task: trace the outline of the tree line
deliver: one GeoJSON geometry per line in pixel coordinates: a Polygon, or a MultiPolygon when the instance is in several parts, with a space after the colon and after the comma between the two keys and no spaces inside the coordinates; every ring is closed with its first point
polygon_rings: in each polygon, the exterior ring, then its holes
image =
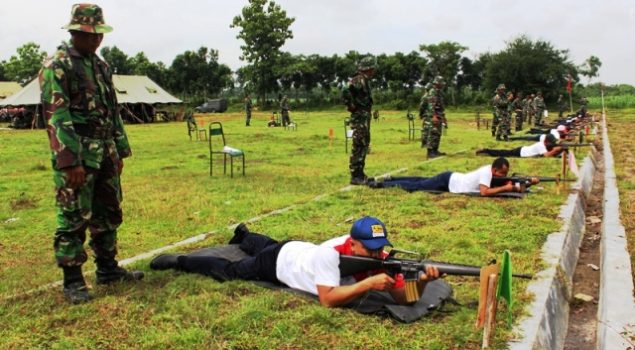
{"type": "MultiPolygon", "coordinates": [[[[471,57],[465,55],[468,47],[452,41],[421,45],[407,53],[401,52],[375,55],[353,51],[340,55],[297,55],[282,50],[283,44],[294,36],[290,28],[295,19],[287,16],[286,11],[272,0],[249,0],[239,15],[235,16],[230,26],[239,30],[237,38],[243,42],[241,59],[246,63],[235,71],[218,61],[218,49],[203,47],[177,55],[169,66],[161,62],[151,62],[143,51],[130,56],[115,46],[101,48],[100,53],[116,74],[146,75],[173,94],[193,104],[197,104],[208,98],[223,97],[239,102],[248,92],[262,104],[273,103],[283,94],[289,95],[297,105],[321,107],[340,103],[340,89],[356,71],[356,63],[364,56],[374,56],[377,62],[377,69],[372,81],[376,102],[387,107],[403,109],[417,106],[422,88],[436,76],[442,76],[446,84],[445,88],[446,100],[452,105],[473,105],[487,103],[500,83],[505,84],[508,91],[531,93],[542,91],[547,101],[555,101],[559,94],[565,93],[568,79],[579,93],[586,92],[580,78],[586,77],[589,86],[601,66],[599,58],[592,56],[580,64],[573,63],[567,50],[557,48],[548,41],[534,40],[524,34],[514,38],[499,52],[487,52],[471,57]]],[[[6,61],[0,62],[0,80],[16,81],[24,85],[36,76],[42,61],[47,55],[36,43],[30,42],[18,48],[16,54],[6,61]]]]}

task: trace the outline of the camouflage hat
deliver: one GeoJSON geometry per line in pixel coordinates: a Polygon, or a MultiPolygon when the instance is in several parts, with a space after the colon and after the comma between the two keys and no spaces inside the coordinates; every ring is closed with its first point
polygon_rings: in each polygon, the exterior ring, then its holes
{"type": "Polygon", "coordinates": [[[425,85],[425,89],[428,90],[432,88],[433,86],[434,85],[430,82],[429,82],[425,85]]]}
{"type": "Polygon", "coordinates": [[[433,84],[444,84],[444,80],[442,76],[436,76],[433,81],[433,84]]]}
{"type": "Polygon", "coordinates": [[[499,84],[497,88],[497,90],[505,90],[506,88],[504,84],[499,84]]]}
{"type": "Polygon", "coordinates": [[[102,10],[98,5],[92,4],[76,4],[72,6],[70,23],[62,28],[69,30],[80,31],[90,33],[108,33],[114,29],[110,26],[105,24],[102,10]]]}
{"type": "Polygon", "coordinates": [[[368,56],[359,60],[357,67],[358,71],[364,71],[374,69],[376,69],[376,60],[372,57],[368,56]]]}

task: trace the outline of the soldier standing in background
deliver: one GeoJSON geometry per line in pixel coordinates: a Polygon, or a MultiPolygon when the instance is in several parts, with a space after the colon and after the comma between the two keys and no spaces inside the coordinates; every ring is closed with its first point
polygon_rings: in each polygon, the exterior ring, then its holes
{"type": "Polygon", "coordinates": [[[364,171],[365,163],[365,159],[369,149],[370,133],[369,126],[373,101],[371,91],[370,80],[374,74],[376,67],[375,60],[371,57],[364,57],[358,62],[357,73],[349,82],[347,86],[343,91],[343,99],[348,111],[351,113],[350,120],[350,126],[353,131],[352,140],[352,148],[349,165],[351,176],[350,184],[355,185],[366,184],[367,177],[364,171]]]}
{"type": "Polygon", "coordinates": [[[535,113],[535,95],[533,94],[531,94],[528,103],[528,117],[527,121],[528,125],[531,125],[532,123],[533,117],[535,113]]]}
{"type": "Polygon", "coordinates": [[[510,105],[510,115],[511,117],[511,112],[515,113],[515,131],[520,131],[522,130],[523,122],[523,106],[522,93],[518,93],[516,97],[514,98],[512,103],[510,105]]]}
{"type": "Polygon", "coordinates": [[[253,107],[251,98],[249,94],[247,94],[244,100],[246,116],[246,126],[250,126],[250,124],[252,109],[253,107]]]}
{"type": "Polygon", "coordinates": [[[534,100],[535,116],[534,124],[535,126],[539,126],[542,124],[542,120],[546,106],[541,92],[539,91],[536,96],[534,100]]]}
{"type": "Polygon", "coordinates": [[[444,85],[443,78],[440,76],[436,76],[433,82],[433,88],[428,93],[428,108],[430,111],[431,118],[427,133],[426,148],[427,146],[427,158],[435,158],[446,154],[442,152],[439,152],[439,148],[442,134],[443,128],[447,128],[447,122],[444,110],[444,103],[442,95],[442,89],[444,85]]]}
{"type": "Polygon", "coordinates": [[[289,103],[288,98],[285,94],[281,99],[280,106],[281,110],[282,126],[286,126],[290,124],[289,109],[289,103]]]}
{"type": "Polygon", "coordinates": [[[567,104],[562,94],[560,94],[557,101],[559,112],[558,118],[561,119],[563,118],[563,114],[564,112],[567,108],[567,104]]]}
{"type": "Polygon", "coordinates": [[[427,83],[424,88],[423,94],[420,101],[419,110],[419,116],[422,121],[421,146],[422,148],[427,146],[427,141],[429,132],[431,127],[432,119],[432,115],[431,110],[429,107],[429,101],[430,97],[429,92],[432,88],[432,83],[427,83]]]}
{"type": "Polygon", "coordinates": [[[95,53],[101,43],[104,33],[112,31],[112,27],[105,25],[101,8],[92,4],[75,4],[72,9],[70,23],[64,27],[71,33],[70,45],[63,43],[52,57],[46,60],[39,74],[42,102],[52,154],[52,162],[56,192],[57,219],[58,227],[55,234],[54,247],[56,262],[63,271],[63,295],[72,303],[86,302],[91,298],[82,273],[82,266],[88,258],[84,245],[87,227],[90,232],[89,244],[95,255],[97,285],[126,280],[140,280],[144,273],[137,271],[128,271],[120,267],[115,259],[117,252],[117,229],[122,221],[120,176],[123,169],[123,159],[132,154],[118,109],[115,90],[109,68],[95,53]]]}
{"type": "Polygon", "coordinates": [[[586,117],[587,112],[587,108],[588,100],[586,97],[581,97],[580,102],[580,108],[576,114],[577,115],[581,115],[582,117],[586,117]]]}
{"type": "Polygon", "coordinates": [[[495,118],[498,120],[497,128],[493,126],[492,129],[493,133],[495,131],[496,140],[501,141],[503,137],[507,142],[509,135],[510,122],[509,115],[507,110],[508,104],[508,100],[505,94],[505,84],[499,84],[497,88],[496,93],[492,100],[492,104],[494,111],[495,118]]]}

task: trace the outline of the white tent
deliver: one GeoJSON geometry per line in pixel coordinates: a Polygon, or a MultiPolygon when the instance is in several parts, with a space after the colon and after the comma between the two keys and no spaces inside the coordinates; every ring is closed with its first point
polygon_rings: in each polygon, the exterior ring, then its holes
{"type": "MultiPolygon", "coordinates": [[[[117,98],[119,103],[144,103],[151,104],[160,103],[164,104],[171,103],[182,103],[182,101],[174,97],[164,90],[157,84],[146,76],[113,75],[113,83],[115,86],[117,98]]],[[[0,106],[7,106],[36,105],[40,104],[40,90],[38,80],[36,78],[21,90],[3,100],[0,100],[0,106]]]]}

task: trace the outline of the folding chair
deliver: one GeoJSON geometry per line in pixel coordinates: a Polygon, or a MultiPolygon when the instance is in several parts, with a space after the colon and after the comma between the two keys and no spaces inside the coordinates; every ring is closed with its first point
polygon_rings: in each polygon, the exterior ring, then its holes
{"type": "Polygon", "coordinates": [[[348,153],[348,140],[351,139],[352,139],[354,130],[350,128],[350,118],[349,120],[348,118],[344,120],[345,142],[345,153],[348,153]]]}
{"type": "Polygon", "coordinates": [[[187,113],[185,117],[188,130],[188,135],[190,139],[191,142],[192,138],[192,133],[195,133],[197,141],[198,140],[202,140],[201,137],[201,133],[202,133],[205,140],[207,140],[208,139],[207,134],[207,130],[203,127],[198,126],[192,113],[190,112],[188,113],[187,113]]]}
{"type": "Polygon", "coordinates": [[[223,167],[224,171],[223,174],[226,174],[226,165],[227,157],[230,157],[230,173],[233,178],[233,161],[234,157],[238,157],[242,158],[242,172],[245,177],[245,156],[242,150],[230,147],[226,143],[222,125],[220,122],[213,122],[209,124],[209,141],[210,163],[210,177],[213,173],[213,157],[215,154],[219,154],[223,155],[223,167]],[[220,136],[222,142],[222,146],[219,141],[213,142],[214,136],[220,136]],[[218,150],[213,149],[214,144],[218,150]]]}
{"type": "Polygon", "coordinates": [[[413,114],[409,112],[407,113],[408,127],[408,134],[409,140],[415,140],[415,134],[417,129],[415,127],[415,119],[413,114]]]}

